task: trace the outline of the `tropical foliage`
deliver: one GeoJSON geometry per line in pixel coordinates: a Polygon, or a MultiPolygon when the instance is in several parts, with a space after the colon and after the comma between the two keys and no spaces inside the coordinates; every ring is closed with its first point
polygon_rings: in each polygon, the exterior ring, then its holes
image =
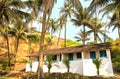
{"type": "Polygon", "coordinates": [[[68,59],[64,59],[63,62],[67,68],[67,73],[69,73],[70,67],[70,61],[68,59]]]}
{"type": "MultiPolygon", "coordinates": [[[[118,38],[120,38],[120,1],[118,0],[91,0],[90,5],[87,6],[89,7],[83,7],[83,6],[80,0],[66,0],[64,1],[64,5],[60,8],[60,16],[56,17],[55,19],[51,18],[52,11],[54,6],[57,1],[58,0],[1,0],[0,3],[0,35],[2,35],[5,39],[6,47],[5,47],[7,50],[5,60],[6,58],[5,63],[3,63],[4,68],[1,69],[11,69],[12,62],[11,59],[15,59],[13,60],[16,61],[20,43],[20,39],[27,39],[28,42],[31,50],[31,43],[34,43],[39,44],[39,62],[38,79],[43,79],[43,51],[45,50],[45,46],[48,45],[50,48],[52,44],[54,44],[53,38],[53,34],[54,34],[59,31],[58,41],[57,46],[59,46],[60,35],[64,27],[64,47],[69,46],[73,46],[80,45],[80,44],[71,40],[67,40],[67,30],[73,26],[69,26],[69,28],[67,28],[68,26],[67,22],[72,22],[75,26],[79,26],[80,32],[75,38],[77,38],[77,41],[82,41],[83,44],[94,44],[100,42],[104,42],[102,41],[103,39],[101,38],[106,38],[110,39],[107,34],[109,33],[108,30],[110,29],[104,29],[105,27],[109,27],[109,28],[113,27],[113,31],[115,31],[117,27],[118,34],[118,38]],[[39,28],[40,29],[41,27],[40,35],[26,35],[32,33],[32,30],[30,29],[33,25],[35,21],[37,21],[42,24],[39,28]],[[99,15],[97,14],[102,14],[105,16],[106,14],[110,16],[109,18],[105,17],[111,21],[108,23],[104,23],[99,20],[99,15]],[[10,46],[10,38],[14,36],[13,42],[14,40],[14,45],[12,46],[11,44],[10,46]],[[46,32],[49,32],[51,35],[51,37],[46,38],[46,32]],[[91,40],[92,39],[87,37],[91,35],[93,35],[94,39],[92,43],[91,40]],[[41,16],[43,20],[38,20],[41,16]],[[14,51],[11,50],[13,46],[14,46],[14,51]],[[13,28],[10,27],[10,25],[13,25],[13,28]],[[89,40],[90,43],[85,42],[89,40]],[[14,53],[14,56],[11,55],[14,53]],[[97,12],[99,11],[100,13],[97,12]]],[[[113,63],[116,67],[120,65],[120,60],[119,51],[120,51],[119,47],[120,43],[119,39],[115,41],[114,40],[109,42],[112,42],[112,59],[113,63]]],[[[99,68],[99,64],[95,67],[99,68]]],[[[69,65],[66,66],[69,68],[69,65]]],[[[67,64],[69,64],[68,61],[67,64]]],[[[103,16],[102,17],[104,20],[103,16]]],[[[30,50],[29,53],[31,52],[30,50]]]]}
{"type": "Polygon", "coordinates": [[[93,62],[95,65],[97,70],[97,74],[99,77],[100,71],[101,70],[99,70],[102,63],[102,60],[100,59],[94,59],[93,62]]]}
{"type": "Polygon", "coordinates": [[[47,55],[46,58],[48,70],[48,74],[50,74],[50,70],[52,67],[52,55],[47,55]]]}

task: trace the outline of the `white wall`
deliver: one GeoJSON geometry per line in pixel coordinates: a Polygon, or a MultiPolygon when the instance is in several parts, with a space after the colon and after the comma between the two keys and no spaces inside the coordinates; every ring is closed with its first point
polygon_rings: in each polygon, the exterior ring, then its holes
{"type": "MultiPolygon", "coordinates": [[[[72,61],[70,61],[70,72],[75,73],[82,74],[88,76],[93,76],[97,75],[96,71],[97,73],[96,67],[93,63],[93,60],[89,58],[89,54],[86,53],[88,52],[84,52],[84,54],[82,51],[82,59],[78,59],[75,57],[76,55],[77,54],[73,54],[74,58],[74,60],[72,61]]],[[[110,51],[111,50],[107,49],[107,57],[101,58],[102,60],[102,64],[100,68],[100,75],[111,76],[113,76],[113,71],[112,64],[111,60],[110,51]]],[[[57,61],[52,64],[51,73],[55,72],[59,72],[63,73],[67,72],[67,68],[66,67],[62,62],[63,61],[59,61],[60,57],[61,56],[58,56],[57,61]]],[[[32,68],[32,72],[33,70],[34,72],[38,70],[35,69],[38,69],[38,63],[34,63],[37,61],[33,62],[34,64],[33,63],[34,67],[33,65],[34,68],[32,68]]],[[[44,63],[43,67],[43,71],[45,72],[48,72],[47,64],[46,66],[44,63]]],[[[28,67],[29,65],[28,63],[26,66],[26,71],[30,71],[30,67],[28,67]]],[[[62,53],[62,60],[67,57],[67,54],[65,54],[63,55],[62,53]]],[[[99,57],[98,53],[99,54],[97,51],[97,56],[98,54],[97,58],[99,57]]]]}
{"type": "MultiPolygon", "coordinates": [[[[74,61],[70,61],[70,72],[75,73],[77,73],[82,74],[83,73],[82,70],[83,72],[82,68],[83,70],[82,65],[82,60],[76,60],[74,61]]],[[[55,72],[59,72],[63,73],[67,72],[67,68],[66,67],[62,62],[61,60],[61,62],[57,62],[52,64],[51,73],[55,72]]],[[[43,65],[43,70],[44,72],[48,72],[48,70],[47,65],[43,65]]]]}

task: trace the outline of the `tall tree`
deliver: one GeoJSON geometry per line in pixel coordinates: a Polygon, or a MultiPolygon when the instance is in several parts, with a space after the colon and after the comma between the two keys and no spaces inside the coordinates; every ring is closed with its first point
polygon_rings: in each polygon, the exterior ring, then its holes
{"type": "Polygon", "coordinates": [[[58,23],[59,25],[58,29],[60,30],[59,33],[57,44],[58,47],[59,45],[59,41],[61,33],[62,30],[66,23],[66,19],[65,15],[61,15],[58,19],[58,23]]]}
{"type": "Polygon", "coordinates": [[[86,37],[85,31],[86,33],[86,28],[84,27],[88,26],[86,27],[91,27],[91,25],[90,21],[92,17],[92,13],[90,13],[86,10],[88,9],[81,9],[83,10],[80,9],[74,12],[74,16],[71,20],[74,24],[75,25],[79,26],[83,26],[83,33],[84,35],[82,36],[86,37]]]}
{"type": "Polygon", "coordinates": [[[72,4],[75,9],[81,9],[82,11],[83,7],[82,9],[82,5],[80,1],[81,0],[68,0],[64,1],[67,2],[71,4],[72,4]]]}
{"type": "Polygon", "coordinates": [[[105,34],[104,34],[105,30],[102,30],[102,26],[103,27],[105,23],[101,23],[97,18],[94,18],[90,20],[91,26],[88,28],[92,29],[87,32],[90,33],[94,33],[94,42],[98,43],[97,42],[98,39],[101,43],[102,41],[102,40],[99,36],[99,34],[104,35],[102,36],[106,35],[104,36],[109,37],[105,34]]]}
{"type": "Polygon", "coordinates": [[[43,10],[43,14],[42,27],[41,38],[39,52],[39,64],[38,68],[39,66],[38,73],[38,79],[43,79],[43,57],[44,43],[45,35],[47,26],[47,22],[49,19],[52,9],[54,5],[53,5],[55,0],[44,0],[45,2],[44,3],[45,5],[43,10]],[[48,14],[48,19],[47,16],[47,12],[48,14]],[[48,13],[48,11],[49,11],[49,12],[48,13]]]}
{"type": "Polygon", "coordinates": [[[99,76],[100,72],[100,67],[102,63],[102,60],[100,59],[95,59],[94,58],[93,63],[96,67],[97,71],[97,75],[99,76]]]}
{"type": "Polygon", "coordinates": [[[46,58],[47,63],[48,62],[47,66],[48,68],[48,74],[50,74],[50,71],[52,67],[52,55],[47,55],[46,58]]]}
{"type": "Polygon", "coordinates": [[[117,27],[118,31],[118,36],[119,34],[118,38],[120,39],[120,11],[118,10],[116,11],[115,11],[111,19],[109,24],[108,25],[109,28],[113,26],[113,30],[112,28],[113,32],[117,27]]]}
{"type": "MultiPolygon", "coordinates": [[[[120,12],[120,1],[118,0],[93,0],[93,1],[90,6],[89,9],[89,10],[93,10],[93,7],[94,9],[96,4],[96,8],[102,7],[103,8],[99,11],[101,12],[105,13],[102,15],[105,15],[109,13],[113,12],[112,18],[113,17],[115,16],[114,13],[119,12],[120,12]]],[[[112,21],[113,21],[113,20],[112,19],[112,21]]],[[[116,26],[115,25],[115,27],[116,27],[116,26]]],[[[119,30],[118,31],[119,33],[119,30]]],[[[119,36],[120,38],[120,35],[119,36]]]]}
{"type": "Polygon", "coordinates": [[[32,51],[31,44],[34,43],[35,44],[40,42],[40,35],[36,34],[30,34],[32,33],[26,35],[27,37],[29,49],[29,54],[33,52],[32,51]]]}
{"type": "MultiPolygon", "coordinates": [[[[71,13],[73,13],[73,8],[72,4],[68,3],[69,2],[65,2],[64,7],[62,7],[60,13],[62,13],[63,16],[64,14],[66,18],[66,22],[67,22],[68,17],[71,17],[71,13]]],[[[64,47],[66,47],[66,29],[67,31],[66,27],[66,23],[65,22],[65,26],[63,27],[65,27],[64,36],[64,47]]]]}
{"type": "Polygon", "coordinates": [[[50,34],[51,32],[51,38],[54,32],[55,33],[56,32],[58,28],[58,24],[56,19],[51,19],[53,18],[49,19],[48,26],[47,30],[51,30],[50,34]]]}
{"type": "Polygon", "coordinates": [[[81,30],[79,33],[76,34],[79,35],[74,37],[76,38],[78,42],[81,41],[82,41],[83,45],[85,45],[85,41],[88,41],[89,40],[88,36],[89,34],[88,33],[81,30]]]}
{"type": "Polygon", "coordinates": [[[0,31],[2,35],[6,40],[7,48],[8,52],[7,50],[8,62],[8,66],[10,69],[11,71],[11,59],[10,54],[9,43],[9,39],[8,35],[9,37],[8,32],[8,27],[10,26],[5,26],[1,28],[0,31]]]}
{"type": "Polygon", "coordinates": [[[15,23],[11,23],[15,26],[14,27],[10,27],[10,31],[9,29],[10,33],[11,33],[15,36],[15,40],[14,49],[14,59],[13,57],[14,63],[14,68],[15,70],[15,66],[17,54],[19,45],[19,41],[25,34],[25,32],[27,32],[28,27],[27,29],[27,24],[23,22],[20,18],[17,19],[20,19],[13,22],[15,23]]]}
{"type": "Polygon", "coordinates": [[[9,67],[10,65],[10,56],[9,45],[8,30],[8,25],[10,21],[18,18],[24,15],[24,17],[27,17],[29,14],[25,12],[21,11],[23,10],[20,10],[26,8],[26,5],[23,1],[19,0],[15,0],[9,1],[11,0],[4,0],[0,1],[0,26],[2,27],[6,27],[7,24],[7,28],[6,32],[7,36],[7,40],[8,54],[9,58],[8,56],[9,60],[9,67]]]}

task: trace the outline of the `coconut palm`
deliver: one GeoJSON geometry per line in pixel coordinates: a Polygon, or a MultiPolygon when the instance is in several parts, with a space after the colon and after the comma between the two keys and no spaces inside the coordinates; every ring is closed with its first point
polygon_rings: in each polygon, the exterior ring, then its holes
{"type": "Polygon", "coordinates": [[[8,62],[8,66],[10,69],[11,71],[11,60],[9,47],[9,43],[8,30],[8,26],[4,27],[3,26],[0,30],[2,36],[6,39],[7,48],[8,52],[7,50],[8,62]]]}
{"type": "Polygon", "coordinates": [[[68,59],[64,59],[63,62],[67,68],[67,73],[69,73],[70,67],[70,61],[68,59]]]}
{"type": "MultiPolygon", "coordinates": [[[[71,4],[67,2],[65,2],[64,5],[64,7],[62,7],[60,13],[62,13],[62,16],[63,14],[66,18],[66,21],[67,23],[67,18],[70,17],[71,17],[71,13],[73,13],[73,8],[72,4],[71,4]]],[[[64,47],[66,47],[66,29],[67,31],[66,27],[66,22],[65,24],[64,29],[65,27],[64,36],[64,47]]]]}
{"type": "Polygon", "coordinates": [[[52,2],[53,4],[55,0],[44,0],[45,2],[44,3],[45,5],[43,10],[43,14],[42,27],[41,38],[39,52],[39,66],[38,70],[39,68],[38,73],[38,79],[43,79],[43,57],[44,43],[45,36],[47,25],[48,24],[46,24],[50,16],[52,9],[53,5],[52,2]],[[49,10],[48,19],[45,17],[47,17],[47,13],[49,10]]]}
{"type": "Polygon", "coordinates": [[[119,7],[120,7],[120,3],[119,0],[93,0],[93,1],[90,7],[89,6],[89,10],[92,10],[95,6],[95,4],[97,8],[102,7],[100,6],[104,7],[102,9],[103,12],[104,10],[105,14],[110,12],[110,14],[112,10],[113,11],[120,10],[119,7]]]}
{"type": "Polygon", "coordinates": [[[32,43],[37,44],[35,43],[39,43],[40,39],[40,35],[36,34],[30,34],[32,33],[26,35],[27,37],[29,49],[29,54],[32,53],[31,48],[32,50],[31,45],[32,43]]]}
{"type": "Polygon", "coordinates": [[[94,59],[93,62],[95,64],[97,71],[97,75],[99,76],[100,71],[99,70],[102,63],[101,59],[94,59]]]}
{"type": "Polygon", "coordinates": [[[83,27],[84,36],[82,37],[86,37],[85,31],[86,33],[86,28],[84,27],[88,26],[86,27],[91,27],[91,25],[90,21],[92,17],[92,13],[90,13],[86,10],[88,9],[81,9],[83,10],[80,9],[75,12],[74,13],[74,18],[71,19],[71,21],[75,24],[73,25],[80,26],[82,25],[83,27]]]}
{"type": "MultiPolygon", "coordinates": [[[[120,12],[119,6],[120,8],[120,4],[119,0],[93,0],[90,6],[89,5],[89,10],[94,10],[92,9],[96,7],[97,8],[101,7],[100,13],[101,11],[103,14],[103,16],[112,12],[113,12],[112,18],[113,16],[114,18],[114,13],[119,12],[120,12]]],[[[111,22],[109,25],[110,28],[111,24],[111,22]]],[[[112,21],[113,21],[113,20],[112,19],[112,21]]],[[[114,25],[114,24],[113,23],[113,25],[114,25]]],[[[113,27],[113,29],[114,29],[114,28],[113,27]]],[[[118,31],[119,33],[119,30],[118,31]]]]}
{"type": "MultiPolygon", "coordinates": [[[[19,0],[11,0],[13,1],[7,0],[3,0],[1,1],[0,2],[0,27],[6,27],[7,24],[7,31],[6,29],[7,33],[6,31],[7,37],[7,39],[5,40],[7,40],[8,54],[10,53],[9,49],[9,45],[8,30],[8,25],[10,21],[23,16],[24,14],[24,18],[25,17],[29,16],[29,14],[19,9],[23,9],[27,6],[26,5],[23,1],[19,0]]],[[[9,59],[9,67],[10,65],[10,56],[8,57],[9,59]]]]}
{"type": "Polygon", "coordinates": [[[74,8],[75,6],[75,9],[81,9],[82,11],[83,7],[82,9],[82,5],[80,1],[81,0],[67,0],[65,1],[73,5],[74,8]]]}
{"type": "Polygon", "coordinates": [[[52,37],[49,36],[45,38],[46,42],[46,46],[49,48],[46,49],[51,49],[51,46],[55,43],[53,41],[53,37],[52,37]]]}
{"type": "Polygon", "coordinates": [[[108,36],[103,32],[107,32],[104,30],[102,30],[102,26],[103,27],[105,23],[100,23],[100,21],[96,18],[95,18],[91,19],[90,23],[91,21],[91,26],[88,28],[92,29],[88,31],[89,35],[90,33],[94,33],[94,42],[98,43],[97,42],[98,39],[100,42],[102,42],[102,40],[99,36],[99,34],[100,34],[108,38],[108,36]]]}
{"type": "Polygon", "coordinates": [[[49,19],[48,27],[47,30],[51,30],[51,38],[53,34],[54,33],[57,31],[58,25],[57,20],[55,19],[49,19]]]}
{"type": "Polygon", "coordinates": [[[113,26],[113,30],[112,28],[113,32],[117,27],[118,31],[119,39],[120,37],[120,11],[116,11],[113,15],[111,19],[109,24],[108,25],[109,28],[113,26]]]}
{"type": "Polygon", "coordinates": [[[59,45],[59,41],[61,33],[62,30],[66,23],[66,19],[65,15],[61,15],[58,19],[58,23],[59,23],[58,29],[60,30],[59,33],[57,44],[58,47],[59,45]]]}
{"type": "Polygon", "coordinates": [[[10,33],[11,33],[15,36],[15,40],[14,51],[14,59],[13,57],[14,61],[14,67],[15,69],[16,58],[18,50],[19,42],[20,39],[24,37],[22,36],[25,36],[25,32],[26,32],[28,28],[27,29],[27,24],[22,22],[21,20],[17,20],[17,22],[12,24],[15,26],[14,27],[10,27],[10,33]]]}
{"type": "Polygon", "coordinates": [[[89,34],[88,33],[81,30],[79,33],[76,34],[79,35],[74,37],[76,38],[78,42],[81,41],[82,41],[83,45],[85,45],[85,41],[88,41],[89,40],[88,36],[89,34]]]}
{"type": "Polygon", "coordinates": [[[47,64],[48,70],[48,74],[50,74],[50,70],[52,67],[52,56],[51,55],[47,55],[46,57],[46,61],[49,63],[47,64]]]}

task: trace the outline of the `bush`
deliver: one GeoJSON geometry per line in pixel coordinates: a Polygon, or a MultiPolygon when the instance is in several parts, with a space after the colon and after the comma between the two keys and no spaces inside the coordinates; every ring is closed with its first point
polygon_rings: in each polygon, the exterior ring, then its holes
{"type": "Polygon", "coordinates": [[[5,71],[9,70],[8,63],[8,58],[4,57],[5,58],[1,58],[0,62],[1,64],[0,65],[0,69],[3,70],[7,70],[5,71]]]}

